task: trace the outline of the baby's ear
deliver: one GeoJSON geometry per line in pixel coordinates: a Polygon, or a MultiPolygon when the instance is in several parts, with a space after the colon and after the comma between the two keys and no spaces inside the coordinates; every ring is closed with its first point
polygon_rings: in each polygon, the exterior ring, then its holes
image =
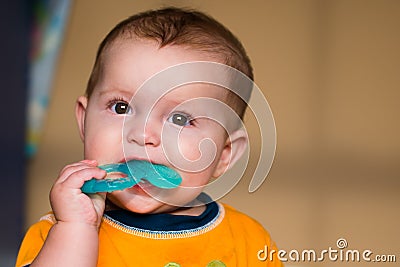
{"type": "Polygon", "coordinates": [[[217,166],[212,177],[217,178],[221,176],[221,175],[229,169],[238,161],[245,151],[247,147],[248,141],[248,137],[246,131],[243,129],[239,129],[234,132],[230,134],[226,141],[225,146],[221,154],[221,156],[217,166]]]}
{"type": "Polygon", "coordinates": [[[79,133],[82,141],[84,141],[84,133],[85,117],[88,100],[87,97],[83,96],[81,96],[77,99],[75,109],[75,114],[79,130],[79,133]]]}

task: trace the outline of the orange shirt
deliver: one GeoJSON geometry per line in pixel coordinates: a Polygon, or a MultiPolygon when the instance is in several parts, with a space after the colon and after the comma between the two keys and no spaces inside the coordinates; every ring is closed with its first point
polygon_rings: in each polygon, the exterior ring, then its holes
{"type": "MultiPolygon", "coordinates": [[[[281,266],[281,262],[277,259],[262,261],[258,259],[258,252],[266,247],[277,250],[267,231],[256,221],[244,214],[226,205],[219,204],[219,213],[211,222],[199,228],[179,231],[151,231],[129,227],[107,216],[103,217],[99,232],[99,254],[97,266],[152,266],[156,267],[173,266],[187,267],[228,266],[281,266]]],[[[38,254],[50,229],[55,222],[53,214],[48,214],[30,228],[27,233],[21,246],[17,260],[16,267],[29,265],[38,254]]]]}

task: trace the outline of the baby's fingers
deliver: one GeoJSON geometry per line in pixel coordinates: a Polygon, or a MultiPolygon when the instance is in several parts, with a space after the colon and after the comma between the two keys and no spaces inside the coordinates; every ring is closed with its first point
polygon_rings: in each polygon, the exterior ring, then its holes
{"type": "Polygon", "coordinates": [[[68,188],[75,189],[79,189],[83,186],[84,182],[93,178],[97,179],[101,179],[105,177],[107,172],[95,166],[92,167],[88,166],[78,166],[73,168],[73,172],[69,173],[68,177],[60,181],[59,183],[68,188]]]}
{"type": "Polygon", "coordinates": [[[97,166],[97,162],[93,160],[93,161],[86,160],[82,160],[82,161],[77,162],[67,165],[61,170],[57,180],[56,182],[62,182],[66,179],[73,173],[80,170],[88,167],[92,167],[97,166]]]}
{"type": "Polygon", "coordinates": [[[93,160],[84,160],[82,161],[70,164],[64,167],[61,171],[57,180],[56,179],[56,183],[60,183],[65,181],[67,179],[74,173],[78,171],[82,170],[89,167],[95,167],[97,166],[97,162],[93,160]]]}

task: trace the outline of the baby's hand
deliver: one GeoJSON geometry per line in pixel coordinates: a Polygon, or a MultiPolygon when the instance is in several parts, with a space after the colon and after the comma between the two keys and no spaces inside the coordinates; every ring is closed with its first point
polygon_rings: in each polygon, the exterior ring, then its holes
{"type": "Polygon", "coordinates": [[[52,188],[50,194],[50,201],[55,216],[58,222],[62,222],[86,224],[92,226],[99,227],[104,210],[106,193],[100,193],[87,195],[81,192],[81,188],[84,182],[93,178],[100,179],[106,177],[106,172],[103,170],[97,167],[97,162],[92,160],[85,160],[68,165],[61,171],[59,176],[52,188]]]}

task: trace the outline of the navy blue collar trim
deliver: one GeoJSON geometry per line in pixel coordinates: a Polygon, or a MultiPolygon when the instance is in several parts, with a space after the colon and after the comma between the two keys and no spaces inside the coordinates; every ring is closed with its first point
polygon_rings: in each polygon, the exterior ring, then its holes
{"type": "Polygon", "coordinates": [[[114,210],[106,211],[105,214],[114,220],[127,226],[152,231],[177,231],[195,229],[206,225],[218,216],[219,212],[219,208],[216,202],[212,201],[207,195],[201,193],[200,198],[204,198],[211,200],[209,201],[203,201],[206,203],[206,210],[198,216],[181,215],[163,214],[164,213],[156,214],[141,214],[135,213],[125,210],[114,210]]]}

